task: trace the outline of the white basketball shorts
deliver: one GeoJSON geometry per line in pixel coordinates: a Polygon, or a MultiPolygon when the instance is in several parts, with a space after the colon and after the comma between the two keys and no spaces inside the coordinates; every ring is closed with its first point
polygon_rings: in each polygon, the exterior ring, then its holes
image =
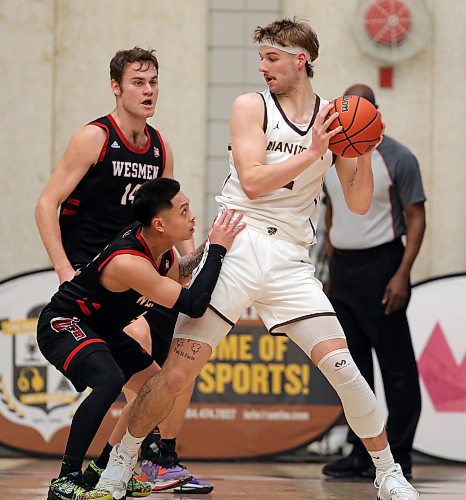
{"type": "Polygon", "coordinates": [[[332,305],[322,290],[322,283],[314,277],[314,267],[309,258],[308,249],[292,242],[277,238],[259,229],[247,227],[236,238],[232,247],[225,256],[219,278],[211,299],[210,309],[223,319],[222,324],[212,322],[212,314],[209,310],[203,318],[192,319],[180,314],[175,331],[175,338],[195,338],[209,344],[214,348],[237,322],[245,308],[253,304],[264,324],[271,334],[282,333],[281,327],[294,322],[317,316],[335,315],[332,305]]]}

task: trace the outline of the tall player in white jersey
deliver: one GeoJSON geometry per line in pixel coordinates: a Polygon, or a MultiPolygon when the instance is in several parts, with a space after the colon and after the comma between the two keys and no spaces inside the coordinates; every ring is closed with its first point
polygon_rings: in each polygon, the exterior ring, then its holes
{"type": "Polygon", "coordinates": [[[124,490],[122,483],[131,476],[127,464],[133,460],[139,444],[148,431],[167,415],[177,395],[193,381],[209,358],[212,351],[237,321],[245,307],[253,304],[270,333],[286,335],[300,346],[323,373],[339,395],[348,422],[367,448],[377,469],[378,499],[419,499],[418,494],[405,479],[398,464],[394,463],[384,428],[384,419],[374,394],[351,358],[342,329],[320,283],[314,276],[314,267],[309,259],[309,246],[315,242],[320,198],[325,171],[334,163],[348,207],[355,213],[364,214],[371,205],[373,185],[370,154],[354,159],[334,158],[328,149],[329,139],[341,130],[326,131],[338,113],[328,115],[331,107],[314,93],[310,79],[313,75],[312,62],[317,58],[319,45],[316,35],[307,23],[285,18],[255,31],[254,39],[259,45],[260,67],[268,87],[268,91],[242,95],[234,101],[231,118],[230,172],[218,201],[221,209],[232,208],[243,214],[247,225],[226,256],[209,308],[202,318],[192,320],[183,314],[178,320],[170,353],[160,373],[146,384],[136,400],[123,443],[114,448],[108,467],[102,476],[100,487],[114,491],[114,498],[120,498],[124,490]]]}
{"type": "MultiPolygon", "coordinates": [[[[261,231],[267,227],[279,238],[294,242],[307,247],[315,242],[317,224],[320,206],[318,202],[321,194],[323,176],[334,160],[329,149],[321,157],[314,162],[312,168],[298,169],[299,174],[287,182],[289,175],[283,178],[284,184],[280,184],[278,178],[270,192],[265,191],[259,187],[253,187],[258,193],[246,192],[242,182],[253,172],[243,172],[241,149],[239,154],[234,153],[230,145],[229,150],[230,174],[226,180],[221,195],[215,198],[224,207],[232,206],[245,213],[249,226],[261,231]]],[[[295,121],[304,119],[304,123],[292,121],[287,115],[277,95],[268,90],[257,94],[248,94],[239,98],[235,104],[236,109],[244,104],[254,106],[263,116],[263,124],[264,130],[260,129],[260,140],[251,146],[257,148],[260,144],[262,157],[265,136],[265,158],[264,165],[273,166],[283,163],[312,146],[312,131],[317,115],[328,103],[316,95],[305,113],[296,114],[295,121]]],[[[236,132],[242,133],[241,127],[236,132]]],[[[237,140],[234,134],[233,141],[237,140]]]]}

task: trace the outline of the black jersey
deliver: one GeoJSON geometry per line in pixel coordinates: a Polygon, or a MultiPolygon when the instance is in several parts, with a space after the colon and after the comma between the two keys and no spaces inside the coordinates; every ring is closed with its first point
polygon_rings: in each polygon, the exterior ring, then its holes
{"type": "Polygon", "coordinates": [[[63,246],[70,263],[74,266],[87,263],[126,226],[135,220],[132,209],[132,202],[136,191],[144,181],[163,176],[166,158],[163,141],[157,130],[147,124],[145,132],[148,139],[145,148],[139,149],[131,146],[111,115],[107,115],[89,123],[106,130],[107,138],[96,164],[92,166],[61,206],[59,219],[63,246]]]}
{"type": "Polygon", "coordinates": [[[166,275],[174,261],[174,253],[172,249],[163,254],[158,265],[154,262],[150,251],[141,235],[141,224],[135,223],[118,237],[90,262],[78,272],[72,280],[61,285],[51,300],[50,307],[64,317],[75,317],[85,319],[86,323],[96,329],[103,338],[114,331],[121,330],[137,317],[146,312],[153,306],[154,302],[132,289],[122,292],[112,292],[103,287],[100,283],[100,277],[103,270],[113,257],[122,254],[131,254],[140,256],[149,260],[157,271],[162,275],[166,275]]]}

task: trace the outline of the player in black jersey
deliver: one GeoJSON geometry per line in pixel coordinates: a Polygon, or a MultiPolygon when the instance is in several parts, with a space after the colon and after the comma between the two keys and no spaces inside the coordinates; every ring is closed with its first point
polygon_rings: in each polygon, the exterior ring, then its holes
{"type": "MultiPolygon", "coordinates": [[[[181,287],[179,268],[172,246],[177,241],[190,239],[194,231],[194,218],[187,198],[179,189],[179,183],[172,179],[158,179],[146,182],[135,195],[134,210],[139,223],[134,224],[77,273],[70,282],[65,281],[41,313],[38,322],[38,344],[44,356],[71,381],[79,392],[90,386],[92,391],[79,407],[74,415],[59,478],[52,480],[47,499],[96,499],[111,500],[112,496],[108,491],[90,488],[83,484],[81,470],[84,456],[107,411],[125,384],[137,393],[147,379],[156,373],[155,363],[136,341],[125,334],[122,329],[138,316],[143,315],[156,304],[199,318],[208,306],[226,250],[230,247],[235,237],[244,227],[239,217],[233,219],[233,211],[226,212],[217,220],[209,234],[209,245],[204,264],[188,289],[181,287]]],[[[119,421],[118,430],[121,440],[130,412],[124,411],[119,421]]],[[[197,350],[194,342],[191,349],[197,350]]]]}
{"type": "MultiPolygon", "coordinates": [[[[92,121],[74,134],[63,156],[41,195],[36,207],[36,220],[44,244],[61,283],[72,278],[76,270],[84,266],[88,262],[127,225],[133,221],[132,203],[136,191],[144,181],[158,177],[173,177],[173,156],[169,145],[158,131],[146,122],[154,113],[159,91],[158,80],[159,63],[153,51],[136,48],[117,52],[110,63],[111,88],[116,98],[116,107],[110,114],[92,121]]],[[[150,325],[150,333],[145,319],[135,321],[126,331],[151,353],[159,366],[164,363],[172,337],[176,316],[166,309],[158,310],[154,309],[144,317],[150,325]]],[[[188,388],[185,394],[177,400],[170,417],[161,427],[163,436],[172,443],[181,427],[192,389],[188,388]]],[[[105,466],[111,447],[107,445],[101,456],[90,464],[96,471],[105,466]]],[[[177,248],[183,257],[194,250],[193,239],[177,243],[177,248]]],[[[182,274],[185,279],[193,266],[182,260],[182,274]]],[[[172,473],[171,481],[163,482],[160,474],[157,481],[160,488],[175,484],[172,473]]],[[[185,471],[177,466],[177,478],[187,477],[185,471]]]]}
{"type": "Polygon", "coordinates": [[[135,48],[116,53],[110,64],[111,87],[116,99],[116,107],[110,114],[92,121],[75,133],[39,199],[36,210],[36,219],[43,242],[61,282],[72,278],[77,266],[85,264],[92,258],[127,225],[134,221],[131,205],[137,189],[144,181],[159,177],[173,177],[173,157],[170,147],[157,130],[147,124],[147,119],[153,116],[158,96],[158,62],[153,51],[135,48]],[[59,221],[56,209],[60,210],[59,221]]]}

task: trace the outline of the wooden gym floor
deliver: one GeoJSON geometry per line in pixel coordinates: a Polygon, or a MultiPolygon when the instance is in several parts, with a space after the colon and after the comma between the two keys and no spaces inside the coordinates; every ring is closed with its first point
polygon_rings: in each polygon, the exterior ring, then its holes
{"type": "MultiPolygon", "coordinates": [[[[216,462],[185,462],[192,473],[212,482],[216,487],[210,495],[176,494],[168,492],[154,493],[148,498],[163,500],[229,500],[233,499],[256,500],[280,499],[293,500],[359,500],[376,498],[376,491],[370,480],[336,480],[326,479],[321,473],[322,463],[305,463],[249,462],[238,463],[216,462]]],[[[60,461],[41,458],[0,458],[0,500],[46,499],[49,481],[57,472],[60,461]]],[[[466,499],[466,465],[435,463],[415,464],[413,471],[415,476],[414,483],[424,500],[455,500],[466,499]]]]}

